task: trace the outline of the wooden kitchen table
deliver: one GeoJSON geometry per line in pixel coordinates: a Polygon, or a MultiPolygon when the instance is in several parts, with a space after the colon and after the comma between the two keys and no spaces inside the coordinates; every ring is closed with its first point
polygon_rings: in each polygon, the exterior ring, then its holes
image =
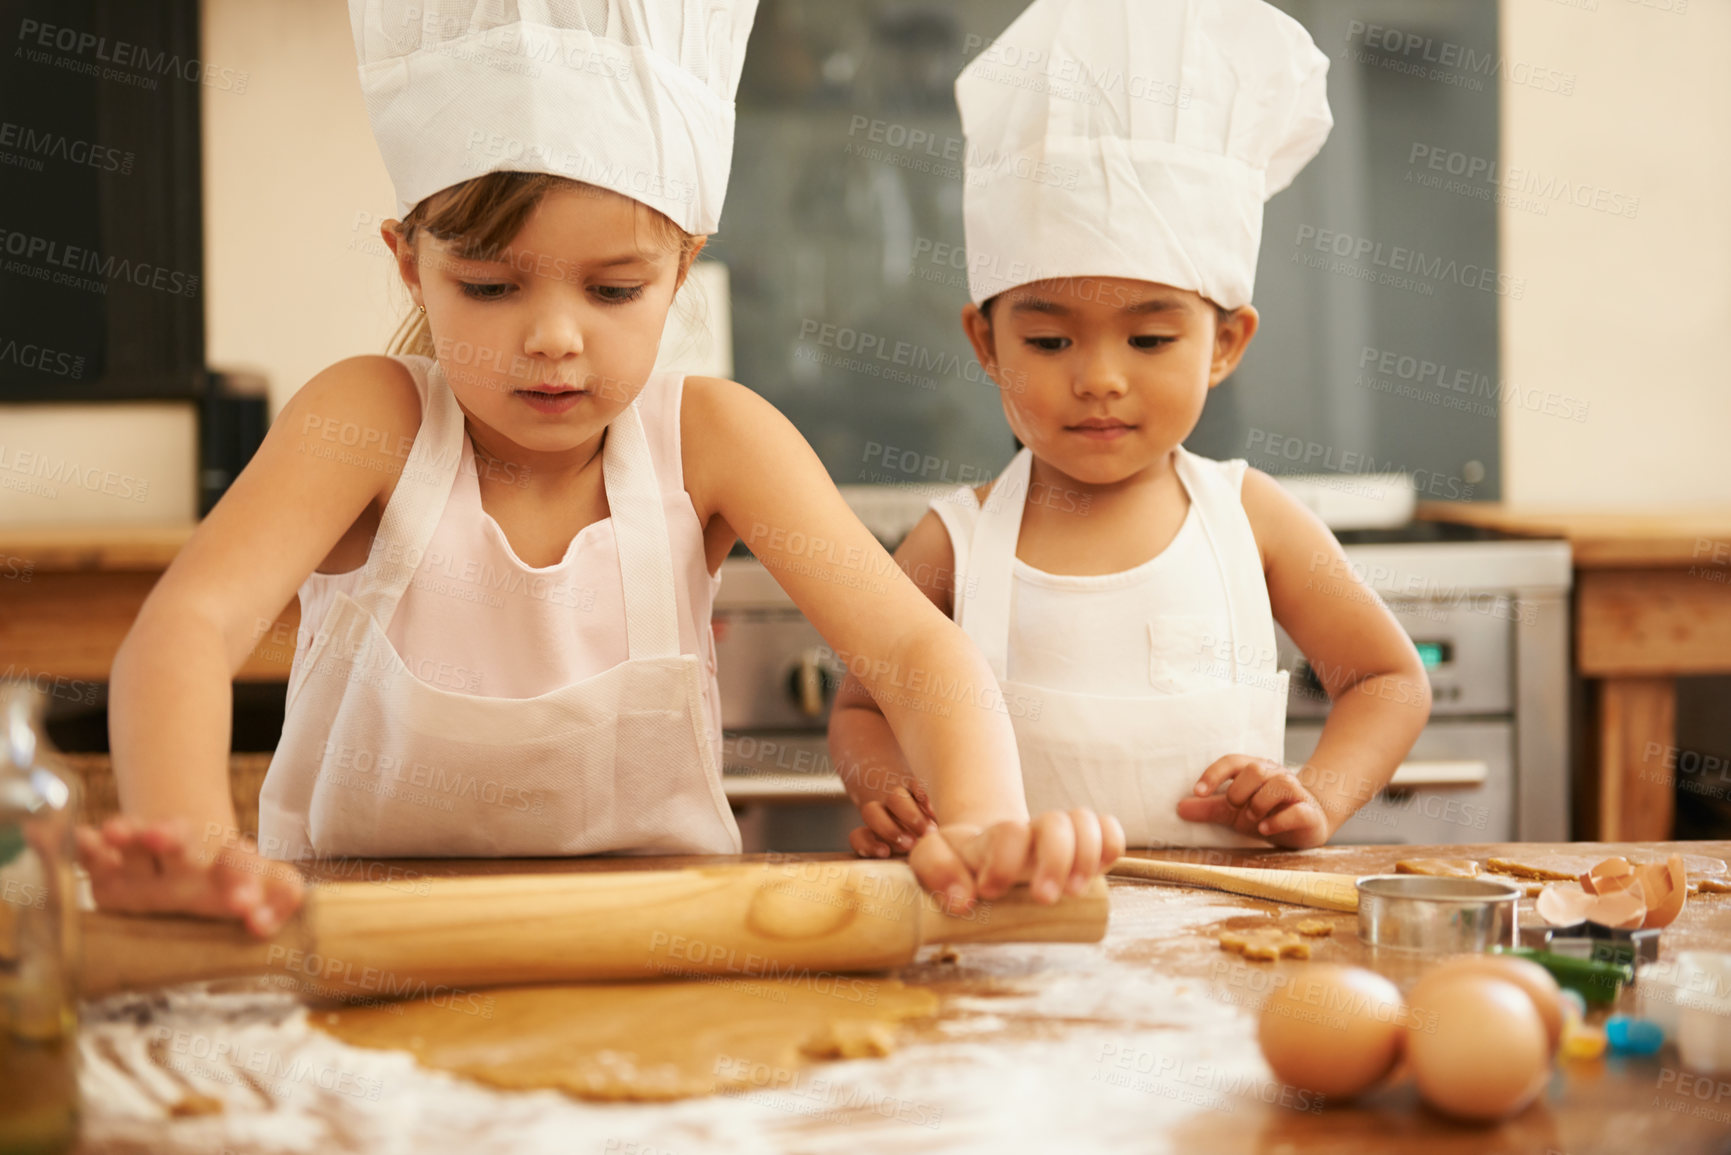
{"type": "MultiPolygon", "coordinates": [[[[1659,839],[1671,836],[1676,784],[1680,775],[1675,730],[1677,677],[1731,673],[1731,508],[1723,506],[1619,512],[1521,507],[1501,504],[1432,502],[1419,505],[1417,518],[1483,527],[1521,536],[1562,537],[1570,542],[1575,570],[1573,631],[1576,672],[1587,681],[1585,773],[1577,776],[1574,834],[1605,839],[1659,839]]],[[[1709,786],[1724,797],[1731,775],[1722,772],[1709,786]]]]}
{"type": "MultiPolygon", "coordinates": [[[[0,661],[18,676],[31,677],[52,695],[69,700],[93,700],[94,686],[108,681],[114,656],[149,592],[195,529],[191,523],[165,526],[57,527],[13,527],[0,529],[0,661]]],[[[273,621],[257,623],[258,645],[236,676],[239,681],[287,681],[293,657],[299,617],[297,597],[273,621]]]]}
{"type": "MultiPolygon", "coordinates": [[[[1255,1011],[1279,978],[1308,964],[1292,960],[1254,964],[1218,949],[1218,931],[1275,918],[1325,918],[1336,930],[1316,947],[1321,960],[1373,965],[1406,989],[1428,963],[1405,956],[1373,957],[1355,937],[1355,918],[1210,891],[1113,879],[1111,928],[1105,943],[961,946],[953,963],[930,951],[897,976],[940,995],[939,1016],[907,1027],[899,1050],[884,1059],[818,1064],[731,1095],[659,1104],[592,1104],[548,1092],[502,1092],[418,1068],[406,1054],[353,1049],[308,1031],[290,994],[241,989],[223,995],[187,987],[159,996],[119,996],[85,1007],[86,1099],[85,1155],[143,1152],[541,1152],[830,1152],[1077,1151],[1443,1155],[1494,1152],[1725,1155],[1731,1135],[1731,1080],[1702,1079],[1679,1068],[1676,1052],[1560,1063],[1542,1099],[1514,1119],[1490,1128],[1457,1124],[1422,1107],[1409,1080],[1401,1079],[1351,1105],[1326,1104],[1272,1081],[1255,1045],[1255,1011]],[[171,1118],[161,1104],[201,1049],[243,1067],[233,1084],[203,1086],[227,1105],[220,1113],[171,1118]]],[[[1547,851],[1601,856],[1633,850],[1731,856],[1731,841],[1709,843],[1327,848],[1304,852],[1166,852],[1150,857],[1353,873],[1386,872],[1397,858],[1428,854],[1454,857],[1547,851]]],[[[699,859],[337,863],[329,875],[412,887],[416,874],[656,868],[699,859]]],[[[1696,896],[1660,940],[1663,958],[1683,949],[1731,950],[1731,895],[1696,896]]]]}

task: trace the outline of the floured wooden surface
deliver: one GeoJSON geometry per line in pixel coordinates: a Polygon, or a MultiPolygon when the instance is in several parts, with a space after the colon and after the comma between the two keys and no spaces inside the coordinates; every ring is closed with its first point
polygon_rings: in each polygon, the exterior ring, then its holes
{"type": "MultiPolygon", "coordinates": [[[[891,1055],[798,1067],[738,1066],[738,1084],[714,1097],[662,1103],[596,1104],[553,1091],[505,1091],[420,1066],[409,1053],[353,1047],[314,1029],[291,993],[262,987],[224,995],[191,987],[149,997],[119,996],[85,1008],[86,1152],[376,1152],[382,1155],[611,1152],[642,1155],[724,1151],[826,1153],[1067,1151],[1305,1153],[1565,1151],[1572,1155],[1650,1150],[1718,1155],[1727,1123],[1690,1114],[1697,1102],[1660,1077],[1676,1056],[1606,1061],[1558,1073],[1540,1105],[1493,1131],[1455,1127],[1422,1110],[1410,1085],[1395,1084],[1353,1107],[1324,1109],[1312,1097],[1274,1083],[1254,1044],[1255,1011],[1297,961],[1249,962],[1219,949],[1220,931],[1326,918],[1334,934],[1314,941],[1317,960],[1374,965],[1406,989],[1424,964],[1373,958],[1356,938],[1356,919],[1217,892],[1115,879],[1111,930],[1104,944],[961,945],[946,963],[934,947],[894,977],[939,997],[938,1017],[906,1024],[891,1055]],[[200,1094],[222,1103],[221,1113],[172,1118],[173,1100],[200,1094]]],[[[1340,848],[1258,855],[1195,851],[1194,860],[1360,873],[1387,873],[1398,857],[1483,857],[1512,847],[1340,848]]],[[[1664,954],[1691,948],[1731,950],[1731,898],[1711,897],[1690,904],[1661,940],[1664,954]]],[[[449,998],[449,1014],[477,1014],[487,991],[449,998]]],[[[1668,844],[1677,850],[1725,858],[1731,843],[1668,844]]],[[[1631,847],[1542,847],[1603,858],[1631,847]]]]}
{"type": "MultiPolygon", "coordinates": [[[[1219,953],[1196,929],[1269,903],[1130,885],[1114,889],[1114,924],[1106,943],[960,946],[949,964],[931,947],[900,979],[942,999],[940,1017],[904,1026],[897,1050],[884,1057],[796,1066],[734,1064],[735,1085],[710,1098],[648,1104],[594,1104],[553,1091],[504,1091],[420,1066],[409,1053],[354,1047],[324,1033],[286,992],[216,994],[190,986],[156,997],[117,996],[89,1008],[84,1032],[90,1113],[85,1151],[266,1152],[290,1151],[423,1152],[797,1152],[1069,1150],[1078,1139],[1136,1151],[1163,1151],[1161,1134],[1192,1114],[1279,1095],[1256,1049],[1247,1007],[1212,995],[1206,982],[1151,966],[1139,947],[1148,941],[1193,943],[1219,953]],[[220,1099],[221,1114],[171,1119],[163,1086],[220,1099]]],[[[479,1014],[488,994],[452,998],[448,1015],[479,1014]]]]}

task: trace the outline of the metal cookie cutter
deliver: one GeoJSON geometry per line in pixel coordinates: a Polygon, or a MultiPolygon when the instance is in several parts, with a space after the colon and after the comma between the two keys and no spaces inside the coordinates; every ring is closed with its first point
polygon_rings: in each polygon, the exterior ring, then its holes
{"type": "Polygon", "coordinates": [[[1416,951],[1431,954],[1482,952],[1499,945],[1510,947],[1517,945],[1517,904],[1522,892],[1513,885],[1489,880],[1396,874],[1367,876],[1357,879],[1359,938],[1374,947],[1416,951]]]}

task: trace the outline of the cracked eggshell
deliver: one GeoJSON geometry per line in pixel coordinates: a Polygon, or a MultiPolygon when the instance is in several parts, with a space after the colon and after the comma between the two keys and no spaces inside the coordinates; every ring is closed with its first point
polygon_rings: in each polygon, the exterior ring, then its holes
{"type": "Polygon", "coordinates": [[[1641,876],[1641,886],[1648,908],[1641,924],[1642,928],[1662,928],[1673,922],[1680,914],[1686,903],[1688,884],[1686,869],[1681,855],[1672,854],[1664,864],[1649,864],[1638,868],[1641,876]]]}
{"type": "Polygon", "coordinates": [[[1554,927],[1573,926],[1585,921],[1597,901],[1597,896],[1575,885],[1564,883],[1557,883],[1543,888],[1535,903],[1535,909],[1548,924],[1554,927]]]}
{"type": "Polygon", "coordinates": [[[1620,929],[1634,929],[1641,926],[1647,913],[1647,908],[1641,888],[1638,882],[1628,889],[1596,897],[1594,907],[1588,916],[1589,920],[1604,926],[1620,929]]]}
{"type": "Polygon", "coordinates": [[[1580,877],[1581,885],[1588,893],[1602,895],[1625,890],[1636,884],[1639,878],[1634,868],[1625,858],[1611,857],[1600,862],[1580,877]]]}

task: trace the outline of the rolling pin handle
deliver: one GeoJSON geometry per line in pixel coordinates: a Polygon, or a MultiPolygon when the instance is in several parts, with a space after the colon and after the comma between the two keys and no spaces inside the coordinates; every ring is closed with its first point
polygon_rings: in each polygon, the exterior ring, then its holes
{"type": "Polygon", "coordinates": [[[1109,901],[1105,877],[1095,877],[1082,895],[1062,897],[1056,904],[1041,904],[1032,898],[1027,885],[1019,885],[997,900],[980,900],[966,914],[950,914],[942,897],[922,892],[921,921],[921,944],[953,943],[1026,942],[1032,941],[1093,943],[1105,938],[1109,914],[1109,901]]]}

